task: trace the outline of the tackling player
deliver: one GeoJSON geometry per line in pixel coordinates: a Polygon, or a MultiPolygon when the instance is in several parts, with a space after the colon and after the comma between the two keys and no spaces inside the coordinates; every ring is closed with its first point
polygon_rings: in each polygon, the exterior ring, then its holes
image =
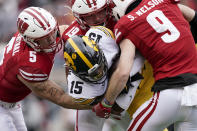
{"type": "MultiPolygon", "coordinates": [[[[114,7],[113,3],[112,3],[108,1],[96,1],[96,3],[88,3],[88,1],[75,0],[72,4],[73,4],[72,9],[74,14],[77,19],[78,20],[74,21],[64,33],[63,36],[64,41],[65,41],[70,37],[74,35],[78,34],[84,35],[87,30],[89,29],[89,25],[97,25],[99,24],[104,25],[111,29],[113,29],[114,24],[115,26],[116,21],[114,18],[114,16],[118,17],[120,15],[114,12],[113,17],[112,15],[111,8],[115,9],[118,13],[126,14],[125,13],[128,6],[133,2],[129,0],[122,1],[117,8],[112,8],[114,7]],[[109,22],[105,20],[109,20],[111,22],[109,22]]],[[[138,107],[152,96],[152,94],[150,91],[150,87],[154,84],[154,80],[152,76],[152,69],[150,65],[146,62],[145,66],[143,72],[142,70],[145,79],[141,82],[140,86],[140,90],[137,90],[136,96],[128,111],[130,114],[131,117],[132,115],[138,107]]],[[[113,2],[117,2],[119,1],[115,1],[113,2]]]]}
{"type": "MultiPolygon", "coordinates": [[[[113,2],[112,4],[111,1],[105,0],[100,0],[94,1],[97,3],[89,3],[88,5],[88,1],[74,0],[76,1],[73,1],[72,9],[74,16],[78,19],[71,24],[63,34],[63,39],[65,42],[68,38],[73,36],[74,35],[85,35],[85,34],[90,27],[91,26],[99,25],[103,25],[111,29],[113,29],[114,25],[115,25],[116,21],[112,13],[113,2]]],[[[139,105],[149,98],[151,97],[152,93],[150,92],[150,88],[141,88],[144,90],[141,92],[149,92],[147,96],[146,94],[143,98],[144,99],[139,101],[135,104],[139,105]]],[[[79,116],[77,122],[80,127],[79,127],[82,131],[82,128],[86,126],[88,126],[88,124],[82,124],[86,122],[87,123],[84,119],[79,116]],[[80,126],[81,125],[83,125],[83,127],[80,126]]],[[[148,79],[152,82],[149,83],[152,84],[154,80],[150,73],[146,80],[148,79]]],[[[79,112],[86,112],[84,111],[78,111],[77,110],[78,114],[83,114],[79,112]]],[[[132,113],[134,108],[130,108],[133,109],[129,112],[132,113]]],[[[144,82],[143,81],[141,85],[143,85],[146,83],[144,82]]],[[[143,69],[146,69],[150,67],[148,66],[143,69]]],[[[89,115],[91,113],[85,113],[89,115]]],[[[146,72],[148,71],[144,71],[142,72],[146,72]]],[[[84,113],[83,118],[85,115],[84,113]]],[[[68,74],[68,73],[69,72],[65,73],[68,74]]],[[[132,116],[132,114],[129,115],[132,116]]],[[[90,121],[89,124],[91,124],[90,121]]],[[[87,127],[86,131],[88,129],[87,127]]],[[[98,36],[93,36],[96,37],[98,36]]],[[[125,105],[128,106],[130,105],[125,105]]],[[[91,129],[90,127],[89,130],[91,129]]]]}
{"type": "MultiPolygon", "coordinates": [[[[154,95],[151,99],[141,106],[136,112],[128,130],[145,130],[158,131],[163,129],[170,124],[174,122],[175,124],[175,130],[186,130],[188,131],[197,129],[196,125],[197,125],[196,117],[197,113],[196,102],[197,95],[196,85],[197,79],[196,75],[197,71],[197,54],[194,41],[188,24],[183,17],[182,13],[177,5],[178,0],[157,0],[159,1],[146,0],[142,1],[138,0],[132,4],[133,6],[131,12],[121,18],[118,22],[115,28],[115,31],[117,42],[120,42],[121,54],[119,64],[110,81],[108,90],[104,99],[105,104],[112,105],[119,93],[123,88],[125,84],[132,66],[135,49],[137,48],[142,54],[151,64],[154,70],[154,75],[156,82],[153,87],[154,95]],[[186,112],[193,112],[190,114],[184,112],[186,112]],[[166,104],[168,108],[166,109],[166,104]]],[[[102,109],[101,103],[95,106],[96,111],[102,118],[109,110],[102,109]]],[[[195,20],[194,14],[192,11],[193,17],[191,17],[195,20]]]]}
{"type": "Polygon", "coordinates": [[[82,108],[86,109],[89,107],[80,106],[75,104],[71,96],[65,94],[64,90],[52,81],[48,80],[51,69],[53,65],[55,53],[61,48],[62,42],[58,25],[55,19],[49,12],[44,9],[37,7],[30,7],[23,10],[19,15],[17,21],[18,32],[13,36],[9,43],[5,47],[2,60],[0,62],[0,129],[6,131],[27,131],[23,117],[22,110],[21,106],[19,102],[32,92],[37,95],[63,107],[70,108],[82,108]]]}
{"type": "MultiPolygon", "coordinates": [[[[101,100],[107,88],[110,71],[109,71],[111,66],[119,53],[119,47],[116,45],[112,31],[102,26],[92,27],[86,34],[88,36],[74,36],[68,39],[65,45],[64,52],[64,57],[66,58],[67,66],[73,71],[68,74],[68,89],[70,95],[75,99],[76,103],[81,104],[95,105],[101,100]],[[98,47],[97,46],[94,41],[97,41],[98,47]]],[[[136,90],[139,85],[140,81],[142,78],[140,74],[144,61],[143,56],[142,58],[140,54],[136,54],[135,63],[135,68],[131,71],[130,75],[133,80],[131,83],[129,78],[127,88],[124,93],[120,93],[122,94],[117,98],[115,106],[113,108],[115,113],[126,115],[124,110],[127,110],[130,104],[134,97],[136,90]]],[[[87,131],[92,130],[97,131],[101,131],[105,120],[98,117],[90,110],[84,111],[86,110],[80,110],[77,112],[76,125],[75,131],[87,131]]],[[[130,119],[121,119],[121,121],[124,125],[121,124],[125,131],[128,126],[130,119]]]]}

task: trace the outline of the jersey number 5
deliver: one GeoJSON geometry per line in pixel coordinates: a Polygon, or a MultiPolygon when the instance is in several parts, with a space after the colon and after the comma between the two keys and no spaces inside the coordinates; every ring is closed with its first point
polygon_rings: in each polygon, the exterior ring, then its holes
{"type": "Polygon", "coordinates": [[[33,63],[36,62],[36,52],[34,51],[30,51],[29,54],[30,56],[29,61],[33,63]]]}
{"type": "Polygon", "coordinates": [[[161,33],[166,32],[165,34],[161,36],[161,39],[166,43],[170,43],[175,41],[179,38],[180,34],[180,32],[178,30],[172,23],[163,13],[163,12],[159,10],[156,10],[152,12],[146,17],[147,21],[153,28],[156,32],[161,33]]]}

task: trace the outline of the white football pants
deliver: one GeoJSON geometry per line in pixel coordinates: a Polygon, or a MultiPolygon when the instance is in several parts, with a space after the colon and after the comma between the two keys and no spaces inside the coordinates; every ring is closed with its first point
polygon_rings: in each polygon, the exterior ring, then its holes
{"type": "Polygon", "coordinates": [[[23,116],[21,106],[20,104],[17,104],[15,107],[7,109],[2,107],[1,105],[0,108],[0,130],[3,131],[27,131],[27,130],[23,116]]]}
{"type": "MultiPolygon", "coordinates": [[[[104,118],[97,117],[95,112],[92,112],[92,110],[77,110],[76,120],[75,125],[75,131],[102,131],[102,130],[105,120],[104,118]]],[[[123,114],[121,118],[123,119],[119,120],[116,120],[114,119],[117,124],[124,130],[126,130],[130,122],[129,113],[128,115],[126,111],[125,114],[123,114]]]]}
{"type": "Polygon", "coordinates": [[[146,102],[134,113],[133,118],[128,129],[128,131],[162,131],[166,126],[167,128],[170,124],[174,123],[175,127],[175,131],[197,131],[197,84],[193,84],[182,88],[167,89],[156,93],[154,95],[150,100],[146,102]]]}

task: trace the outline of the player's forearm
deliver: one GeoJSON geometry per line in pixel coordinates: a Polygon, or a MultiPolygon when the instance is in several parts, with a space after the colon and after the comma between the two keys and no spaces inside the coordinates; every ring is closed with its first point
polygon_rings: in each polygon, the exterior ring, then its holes
{"type": "Polygon", "coordinates": [[[108,89],[106,93],[105,98],[108,99],[106,100],[110,102],[110,104],[113,104],[115,101],[117,97],[123,89],[124,88],[129,77],[129,73],[128,75],[120,75],[120,71],[118,70],[116,70],[113,74],[110,80],[108,89]]]}
{"type": "Polygon", "coordinates": [[[91,107],[86,105],[79,105],[75,103],[73,98],[64,92],[65,91],[61,88],[55,83],[49,80],[46,81],[39,85],[40,86],[33,90],[34,93],[43,98],[47,99],[52,102],[65,108],[72,109],[91,109],[91,107]]]}
{"type": "Polygon", "coordinates": [[[61,100],[62,102],[60,104],[62,107],[70,109],[76,109],[81,110],[89,109],[93,108],[89,105],[82,105],[75,103],[75,100],[70,96],[68,94],[64,94],[61,99],[63,100],[61,100]]]}
{"type": "Polygon", "coordinates": [[[133,63],[133,62],[135,55],[135,47],[131,41],[127,39],[124,39],[120,44],[121,53],[117,68],[116,69],[114,73],[112,75],[110,80],[108,89],[105,96],[106,100],[110,102],[112,104],[123,89],[125,87],[130,74],[133,63]]]}
{"type": "Polygon", "coordinates": [[[41,82],[29,82],[23,79],[22,77],[18,76],[18,79],[26,85],[30,89],[31,89],[33,93],[40,97],[48,100],[56,104],[65,108],[74,109],[88,109],[92,108],[90,106],[78,105],[75,103],[71,96],[70,96],[66,93],[64,91],[61,87],[54,82],[48,80],[41,82]]]}

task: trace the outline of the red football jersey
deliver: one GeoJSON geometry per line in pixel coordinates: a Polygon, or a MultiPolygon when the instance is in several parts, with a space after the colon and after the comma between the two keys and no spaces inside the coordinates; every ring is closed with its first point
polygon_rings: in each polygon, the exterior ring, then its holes
{"type": "Polygon", "coordinates": [[[7,102],[17,102],[23,99],[32,91],[21,82],[17,79],[17,75],[18,75],[22,76],[25,80],[29,81],[34,82],[44,81],[48,79],[51,70],[54,62],[54,59],[55,53],[46,53],[36,52],[24,42],[22,38],[19,33],[16,33],[15,35],[6,46],[4,50],[4,54],[3,58],[0,62],[0,100],[7,102]]]}
{"type": "Polygon", "coordinates": [[[83,29],[77,21],[74,21],[63,33],[62,38],[65,43],[67,40],[68,39],[72,36],[77,35],[85,35],[85,33],[86,33],[88,29],[83,29]]]}
{"type": "MultiPolygon", "coordinates": [[[[64,42],[66,42],[68,38],[69,38],[74,35],[85,35],[88,30],[88,28],[83,29],[77,21],[74,21],[63,33],[62,38],[64,42]]],[[[105,26],[108,28],[112,30],[113,30],[114,27],[116,23],[116,21],[112,16],[109,20],[107,25],[105,26]]]]}
{"type": "Polygon", "coordinates": [[[184,18],[180,10],[177,5],[178,0],[142,0],[142,2],[133,10],[128,14],[124,16],[120,19],[116,25],[114,30],[117,42],[118,43],[124,39],[130,39],[145,58],[149,61],[152,66],[154,70],[154,75],[156,80],[161,79],[167,77],[172,77],[180,74],[187,73],[192,73],[197,74],[197,51],[195,47],[195,43],[192,36],[188,22],[184,18]]]}

